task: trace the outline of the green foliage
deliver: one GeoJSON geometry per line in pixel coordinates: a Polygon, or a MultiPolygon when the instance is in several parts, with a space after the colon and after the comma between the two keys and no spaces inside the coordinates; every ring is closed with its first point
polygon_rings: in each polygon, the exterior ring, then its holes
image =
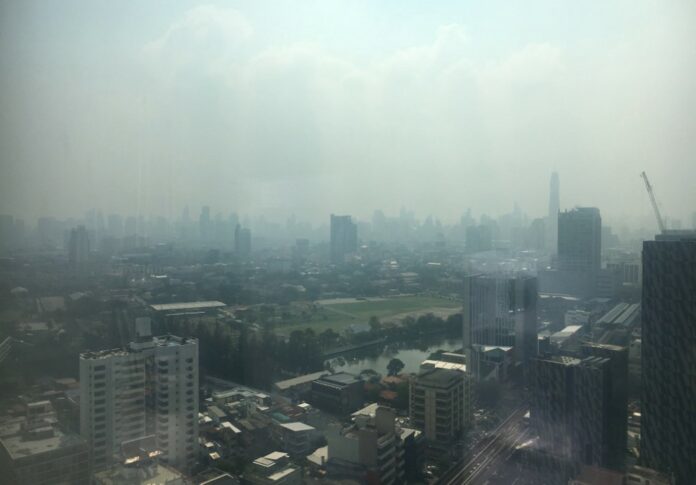
{"type": "Polygon", "coordinates": [[[387,365],[388,375],[391,376],[396,376],[402,371],[405,366],[404,362],[397,358],[392,358],[387,365]]]}

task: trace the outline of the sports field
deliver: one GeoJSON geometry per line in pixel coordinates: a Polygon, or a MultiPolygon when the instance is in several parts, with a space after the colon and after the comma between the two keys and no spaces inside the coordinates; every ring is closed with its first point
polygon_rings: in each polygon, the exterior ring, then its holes
{"type": "Polygon", "coordinates": [[[449,299],[426,296],[398,296],[400,297],[365,299],[346,299],[324,300],[302,309],[290,321],[275,328],[277,334],[288,335],[294,330],[310,328],[319,333],[329,328],[340,333],[353,324],[366,324],[372,316],[377,317],[381,323],[397,322],[408,316],[416,318],[421,315],[431,313],[444,318],[459,311],[462,303],[449,299]]]}

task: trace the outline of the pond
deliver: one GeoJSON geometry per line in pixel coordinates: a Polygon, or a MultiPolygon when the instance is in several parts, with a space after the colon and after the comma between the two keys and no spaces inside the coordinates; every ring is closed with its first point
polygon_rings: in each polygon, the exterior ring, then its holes
{"type": "Polygon", "coordinates": [[[421,362],[426,359],[433,353],[439,350],[452,351],[460,350],[462,346],[462,339],[431,338],[424,341],[393,342],[385,345],[355,351],[327,361],[335,371],[342,371],[357,375],[364,370],[371,369],[383,375],[387,375],[387,365],[391,359],[397,358],[404,362],[405,366],[402,372],[407,373],[417,373],[421,362]]]}

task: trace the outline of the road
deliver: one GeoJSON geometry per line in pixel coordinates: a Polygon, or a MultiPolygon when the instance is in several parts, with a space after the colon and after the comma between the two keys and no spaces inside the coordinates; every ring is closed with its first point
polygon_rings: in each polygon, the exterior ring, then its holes
{"type": "Polygon", "coordinates": [[[445,475],[438,483],[442,485],[471,485],[484,484],[488,478],[492,475],[499,464],[507,460],[517,446],[525,441],[528,431],[523,419],[527,409],[523,407],[517,409],[511,414],[490,434],[489,439],[484,442],[481,447],[468,462],[458,464],[456,468],[445,475]]]}

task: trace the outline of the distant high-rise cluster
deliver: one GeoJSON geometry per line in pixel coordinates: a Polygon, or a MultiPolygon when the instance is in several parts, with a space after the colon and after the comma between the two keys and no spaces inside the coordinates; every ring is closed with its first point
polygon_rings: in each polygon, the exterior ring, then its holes
{"type": "Polygon", "coordinates": [[[340,263],[344,261],[346,256],[357,251],[357,227],[350,215],[340,216],[332,214],[331,217],[330,240],[330,253],[331,261],[335,263],[340,263]]]}

